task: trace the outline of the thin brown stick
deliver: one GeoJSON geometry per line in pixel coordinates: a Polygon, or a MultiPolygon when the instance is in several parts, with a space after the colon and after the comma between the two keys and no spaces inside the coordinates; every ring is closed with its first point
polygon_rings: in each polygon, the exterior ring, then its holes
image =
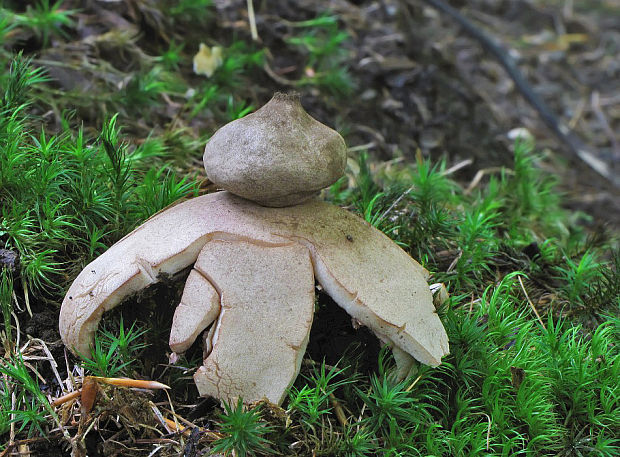
{"type": "Polygon", "coordinates": [[[607,118],[601,108],[600,103],[600,96],[598,91],[593,91],[591,95],[591,107],[603,129],[608,137],[610,142],[612,146],[613,153],[616,158],[620,157],[620,146],[616,140],[616,136],[607,119],[607,118]]]}
{"type": "Polygon", "coordinates": [[[32,340],[37,342],[42,346],[43,351],[46,355],[46,360],[48,360],[50,364],[52,370],[59,384],[62,385],[62,380],[60,375],[57,369],[58,365],[53,356],[46,343],[42,340],[38,338],[32,338],[32,340]]]}
{"type": "Polygon", "coordinates": [[[26,307],[28,313],[31,318],[33,317],[33,314],[31,309],[28,291],[26,280],[22,282],[23,288],[24,296],[26,307]]]}
{"type": "Polygon", "coordinates": [[[487,418],[488,422],[487,432],[486,443],[486,450],[489,451],[490,445],[490,438],[491,428],[492,422],[490,416],[485,413],[481,413],[487,418]]]}
{"type": "MultiPolygon", "coordinates": [[[[620,187],[620,178],[612,173],[608,165],[589,150],[580,138],[566,127],[560,123],[555,115],[543,100],[532,88],[509,53],[493,39],[464,16],[456,9],[443,0],[421,0],[425,3],[446,15],[456,22],[464,31],[479,42],[484,49],[497,59],[498,63],[505,69],[526,101],[536,110],[544,123],[566,147],[572,158],[581,160],[597,173],[605,178],[615,187],[620,187]]],[[[407,4],[413,4],[414,0],[407,0],[407,4]]]]}
{"type": "Polygon", "coordinates": [[[459,249],[457,256],[455,258],[450,265],[446,271],[448,273],[452,271],[456,266],[459,260],[463,254],[463,251],[459,249]]]}
{"type": "MultiPolygon", "coordinates": [[[[15,427],[16,423],[15,418],[15,412],[11,413],[11,421],[10,432],[9,445],[13,444],[15,441],[16,434],[15,427]]],[[[16,411],[17,407],[17,398],[13,388],[12,390],[11,395],[11,407],[12,411],[16,411]]]]}
{"type": "Polygon", "coordinates": [[[252,0],[247,0],[247,3],[248,15],[250,27],[252,39],[254,41],[258,41],[258,35],[257,31],[255,15],[254,11],[253,2],[252,0]]]}
{"type": "Polygon", "coordinates": [[[350,147],[346,150],[351,153],[361,151],[366,151],[368,150],[376,147],[376,143],[374,142],[369,142],[364,144],[350,147]]]}
{"type": "Polygon", "coordinates": [[[491,168],[480,169],[476,174],[464,192],[465,195],[469,195],[478,185],[481,181],[484,176],[492,173],[503,172],[507,174],[514,174],[513,170],[502,167],[489,167],[491,168]]]}
{"type": "Polygon", "coordinates": [[[546,327],[533,303],[530,299],[525,288],[520,275],[518,277],[517,275],[522,290],[529,304],[536,316],[539,322],[544,329],[546,329],[546,327]]]}
{"type": "Polygon", "coordinates": [[[23,445],[27,445],[32,443],[45,441],[49,441],[50,437],[48,435],[43,437],[36,437],[18,440],[16,440],[8,444],[4,450],[0,453],[0,457],[6,457],[10,455],[17,455],[14,453],[12,451],[13,448],[23,445]]]}
{"type": "MultiPolygon", "coordinates": [[[[208,437],[213,440],[220,439],[222,436],[222,434],[200,427],[192,422],[188,420],[176,413],[166,408],[163,408],[163,411],[168,413],[172,415],[178,423],[179,425],[183,425],[190,430],[197,428],[208,437]]],[[[166,419],[171,421],[171,419],[166,419]]]]}
{"type": "Polygon", "coordinates": [[[381,215],[378,220],[379,222],[383,220],[403,198],[413,190],[415,186],[411,186],[411,187],[401,194],[381,215]]]}
{"type": "Polygon", "coordinates": [[[473,159],[466,159],[454,165],[441,173],[442,176],[448,176],[463,168],[467,167],[473,163],[473,159]]]}
{"type": "Polygon", "coordinates": [[[69,401],[79,397],[81,393],[81,390],[75,390],[77,391],[70,392],[57,398],[51,402],[51,406],[56,407],[61,405],[69,401]]]}
{"type": "Polygon", "coordinates": [[[162,383],[156,381],[142,380],[133,379],[117,378],[91,377],[95,380],[101,382],[105,384],[113,385],[123,387],[133,388],[152,389],[170,389],[170,387],[162,383]]]}
{"type": "Polygon", "coordinates": [[[279,75],[265,62],[263,66],[263,69],[267,74],[270,77],[276,82],[284,86],[295,86],[296,82],[283,77],[279,75]]]}
{"type": "Polygon", "coordinates": [[[20,346],[21,342],[21,336],[20,338],[21,332],[19,320],[17,316],[14,311],[11,311],[11,316],[12,314],[15,324],[15,335],[16,333],[15,342],[15,346],[16,348],[20,346]]]}
{"type": "Polygon", "coordinates": [[[182,426],[178,423],[171,419],[162,417],[161,420],[163,420],[167,429],[174,431],[174,433],[178,433],[182,434],[186,438],[191,435],[192,429],[186,426],[182,426]]]}
{"type": "Polygon", "coordinates": [[[581,98],[576,107],[574,110],[574,114],[573,115],[568,123],[568,125],[571,130],[575,129],[583,114],[586,104],[586,100],[585,98],[581,98]]]}
{"type": "Polygon", "coordinates": [[[418,382],[421,379],[422,375],[419,375],[412,383],[411,385],[407,387],[405,391],[408,392],[412,390],[418,382]]]}
{"type": "Polygon", "coordinates": [[[339,422],[342,427],[346,427],[348,424],[344,411],[342,407],[336,398],[333,394],[334,393],[330,393],[329,396],[330,401],[334,409],[335,415],[339,422]]]}

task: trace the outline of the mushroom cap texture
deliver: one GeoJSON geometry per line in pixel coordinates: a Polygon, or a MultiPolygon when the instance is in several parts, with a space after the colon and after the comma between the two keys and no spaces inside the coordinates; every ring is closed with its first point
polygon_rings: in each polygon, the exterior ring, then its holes
{"type": "Polygon", "coordinates": [[[346,146],[344,140],[337,132],[314,119],[303,109],[298,96],[276,93],[268,103],[254,113],[225,125],[214,134],[206,145],[203,160],[208,178],[220,188],[266,206],[278,207],[294,205],[309,199],[341,177],[346,167],[346,146]]]}
{"type": "Polygon", "coordinates": [[[157,214],[126,236],[86,267],[78,276],[67,293],[60,312],[60,334],[66,346],[74,352],[87,354],[102,314],[115,306],[125,297],[157,281],[160,274],[173,274],[194,264],[202,248],[211,240],[238,240],[266,246],[280,246],[298,243],[309,250],[315,277],[329,295],[353,317],[371,329],[386,343],[401,349],[423,363],[436,366],[448,352],[447,335],[436,313],[426,279],[427,271],[385,235],[358,217],[338,207],[316,200],[285,208],[270,208],[258,205],[226,192],[217,192],[186,201],[157,214]]]}

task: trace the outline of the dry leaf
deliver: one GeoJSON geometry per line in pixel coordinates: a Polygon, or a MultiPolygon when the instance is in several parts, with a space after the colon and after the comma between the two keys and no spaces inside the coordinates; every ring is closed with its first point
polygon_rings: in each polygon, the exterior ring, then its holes
{"type": "Polygon", "coordinates": [[[224,50],[219,46],[214,46],[211,48],[200,42],[199,51],[193,58],[193,69],[196,74],[200,74],[211,77],[216,69],[223,64],[222,51],[224,50]]]}

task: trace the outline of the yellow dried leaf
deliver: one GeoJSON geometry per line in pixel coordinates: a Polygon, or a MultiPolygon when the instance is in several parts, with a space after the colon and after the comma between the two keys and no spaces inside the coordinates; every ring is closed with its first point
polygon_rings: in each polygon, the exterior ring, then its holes
{"type": "Polygon", "coordinates": [[[216,69],[223,64],[222,51],[222,47],[218,46],[209,47],[203,43],[200,43],[199,50],[193,59],[193,69],[196,74],[200,74],[211,77],[216,69]]]}

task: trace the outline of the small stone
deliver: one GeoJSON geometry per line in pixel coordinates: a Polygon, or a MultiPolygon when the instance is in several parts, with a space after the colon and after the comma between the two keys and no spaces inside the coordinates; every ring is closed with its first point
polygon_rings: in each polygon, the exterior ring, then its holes
{"type": "Polygon", "coordinates": [[[304,111],[297,94],[291,95],[276,93],[270,102],[254,113],[225,125],[214,134],[205,148],[204,163],[208,178],[217,186],[232,193],[265,206],[277,207],[290,206],[300,203],[318,194],[320,190],[332,184],[343,175],[346,163],[346,146],[343,138],[334,130],[317,121],[304,111]]]}
{"type": "Polygon", "coordinates": [[[18,254],[11,250],[4,249],[0,249],[0,267],[5,267],[14,272],[19,261],[18,254]]]}

